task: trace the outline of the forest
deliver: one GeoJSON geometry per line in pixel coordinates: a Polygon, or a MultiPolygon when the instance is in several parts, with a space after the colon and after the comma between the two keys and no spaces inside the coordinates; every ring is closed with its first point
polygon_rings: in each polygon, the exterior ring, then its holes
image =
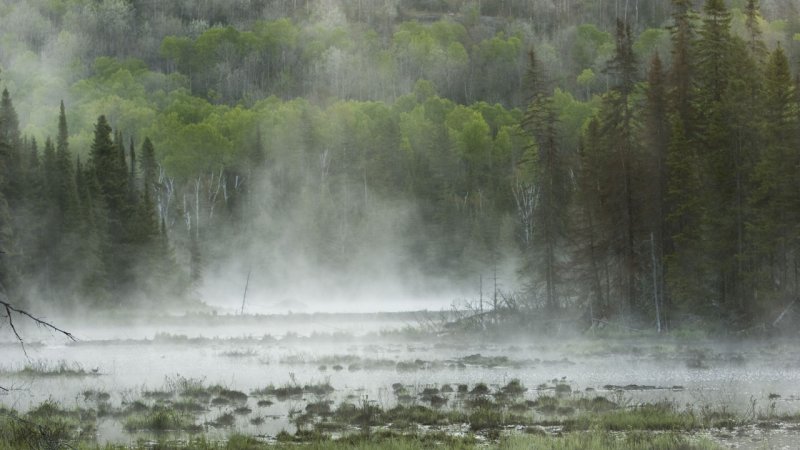
{"type": "Polygon", "coordinates": [[[189,307],[213,294],[240,298],[245,275],[255,290],[290,296],[297,285],[312,284],[345,300],[354,291],[374,293],[386,286],[420,297],[457,292],[515,312],[531,328],[543,317],[580,317],[585,326],[610,322],[659,331],[696,326],[722,334],[787,327],[800,289],[800,7],[793,0],[533,0],[253,0],[164,2],[157,0],[3,0],[0,9],[0,280],[10,303],[51,308],[134,309],[169,303],[189,307]]]}

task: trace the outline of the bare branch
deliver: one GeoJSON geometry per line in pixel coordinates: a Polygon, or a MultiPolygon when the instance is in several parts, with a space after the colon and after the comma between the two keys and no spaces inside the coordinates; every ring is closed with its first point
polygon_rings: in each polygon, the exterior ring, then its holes
{"type": "Polygon", "coordinates": [[[15,326],[13,321],[12,314],[13,307],[9,304],[5,302],[0,301],[4,306],[6,311],[6,317],[11,328],[14,334],[19,342],[23,352],[27,359],[28,355],[24,343],[24,341],[18,332],[15,326]]]}
{"type": "Polygon", "coordinates": [[[78,340],[71,333],[62,329],[23,310],[17,308],[5,301],[0,300],[0,304],[5,308],[9,324],[17,339],[21,342],[23,342],[22,338],[15,328],[12,317],[12,312],[13,312],[26,317],[38,325],[61,334],[73,341],[78,340]]]}

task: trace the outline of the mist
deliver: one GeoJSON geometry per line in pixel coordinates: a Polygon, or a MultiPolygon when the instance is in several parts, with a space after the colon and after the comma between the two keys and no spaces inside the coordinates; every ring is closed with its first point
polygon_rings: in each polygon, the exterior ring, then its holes
{"type": "Polygon", "coordinates": [[[800,179],[800,10],[795,0],[606,1],[498,0],[237,0],[233,1],[87,0],[0,1],[0,448],[296,448],[554,448],[792,448],[798,440],[798,330],[800,179]]]}

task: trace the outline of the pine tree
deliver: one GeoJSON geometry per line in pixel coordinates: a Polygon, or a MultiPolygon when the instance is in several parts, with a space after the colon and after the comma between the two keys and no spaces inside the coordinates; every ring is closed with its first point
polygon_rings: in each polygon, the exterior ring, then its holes
{"type": "Polygon", "coordinates": [[[157,236],[160,232],[159,227],[158,212],[156,207],[157,191],[157,166],[154,147],[150,139],[146,137],[142,145],[141,150],[142,158],[140,163],[143,176],[142,203],[140,210],[144,221],[143,225],[146,235],[152,237],[157,236]]]}
{"type": "Polygon", "coordinates": [[[94,174],[98,182],[100,193],[108,210],[110,230],[115,233],[119,232],[122,225],[122,212],[125,206],[127,194],[127,171],[121,163],[119,149],[112,140],[111,135],[112,130],[104,116],[100,116],[95,127],[94,138],[91,148],[91,163],[94,174]]]}
{"type": "Polygon", "coordinates": [[[762,32],[760,26],[761,17],[758,0],[748,0],[744,10],[746,19],[745,24],[747,32],[747,48],[753,58],[760,66],[765,62],[768,51],[762,39],[762,32]]]}
{"type": "MultiPolygon", "coordinates": [[[[663,271],[663,254],[671,250],[671,245],[667,225],[667,158],[670,141],[668,93],[668,88],[660,57],[656,52],[652,58],[648,74],[644,119],[643,140],[647,147],[648,168],[646,173],[652,174],[652,180],[646,195],[644,215],[653,236],[651,248],[654,278],[652,284],[655,302],[659,305],[658,314],[666,314],[663,307],[666,303],[665,287],[663,271]]],[[[662,317],[658,317],[659,325],[662,317]]]]}
{"type": "Polygon", "coordinates": [[[46,197],[55,201],[57,194],[57,188],[54,182],[56,178],[56,157],[55,148],[50,137],[48,136],[45,142],[43,154],[43,170],[45,183],[46,197]]]}
{"type": "Polygon", "coordinates": [[[705,216],[701,178],[702,168],[694,146],[687,136],[681,119],[676,115],[671,120],[672,128],[666,163],[668,170],[666,201],[668,206],[667,225],[670,232],[671,249],[665,256],[665,283],[670,296],[670,303],[682,313],[694,312],[695,314],[708,313],[708,304],[703,302],[710,294],[707,284],[709,266],[702,226],[705,216]]]}
{"type": "Polygon", "coordinates": [[[523,116],[521,124],[522,129],[531,136],[537,157],[533,177],[538,197],[534,213],[535,221],[531,252],[535,256],[532,269],[543,272],[534,277],[535,282],[543,284],[545,305],[551,311],[557,309],[560,302],[561,264],[558,260],[565,238],[568,191],[568,180],[566,159],[558,143],[556,111],[548,94],[544,77],[533,50],[529,54],[529,66],[526,83],[530,92],[529,104],[523,116]]]}
{"type": "Polygon", "coordinates": [[[673,24],[670,29],[672,45],[671,53],[672,57],[672,64],[670,72],[670,87],[671,109],[683,123],[682,126],[689,137],[693,135],[692,125],[695,117],[693,106],[692,86],[694,81],[693,68],[694,63],[693,52],[693,44],[695,37],[694,14],[690,0],[673,0],[673,24]]]}
{"type": "Polygon", "coordinates": [[[133,137],[130,138],[129,149],[128,153],[130,162],[129,169],[128,185],[129,197],[129,202],[134,205],[138,202],[137,195],[138,197],[137,182],[138,184],[136,169],[137,169],[136,160],[136,156],[133,137]]]}
{"type": "Polygon", "coordinates": [[[109,281],[109,274],[106,262],[112,247],[107,234],[106,222],[107,218],[100,192],[99,184],[91,167],[82,164],[78,158],[75,175],[82,220],[81,230],[82,238],[82,246],[79,250],[81,257],[81,280],[77,291],[83,298],[91,299],[99,306],[107,306],[110,297],[108,287],[111,283],[109,281]]]}
{"type": "Polygon", "coordinates": [[[120,158],[121,154],[124,158],[124,150],[120,151],[112,139],[112,131],[104,115],[100,116],[95,127],[94,138],[91,148],[91,164],[93,177],[97,182],[98,194],[103,206],[104,218],[100,224],[105,228],[104,233],[107,238],[107,244],[100,244],[103,251],[102,260],[107,272],[109,287],[110,292],[119,292],[127,288],[130,281],[130,255],[128,226],[128,192],[127,187],[128,173],[120,158]]]}
{"type": "Polygon", "coordinates": [[[60,104],[58,124],[58,133],[56,141],[55,170],[53,181],[55,185],[57,215],[56,219],[63,230],[67,232],[75,231],[78,227],[80,219],[79,215],[77,193],[72,157],[69,150],[68,138],[69,136],[63,100],[60,104]]]}
{"type": "MultiPolygon", "coordinates": [[[[697,71],[698,89],[701,105],[705,106],[722,101],[728,88],[728,82],[731,75],[731,49],[732,41],[730,33],[730,27],[731,17],[729,12],[726,8],[723,0],[706,0],[704,7],[703,25],[700,31],[700,38],[697,44],[697,71]]],[[[707,115],[715,111],[705,111],[707,115]]]]}
{"type": "Polygon", "coordinates": [[[730,14],[725,7],[723,0],[707,0],[704,7],[703,25],[697,45],[697,71],[696,110],[700,112],[697,131],[698,149],[705,176],[704,197],[707,212],[703,226],[706,232],[703,238],[708,244],[709,255],[713,261],[713,271],[707,283],[716,287],[710,301],[718,309],[717,314],[725,314],[733,320],[741,315],[746,302],[747,290],[745,277],[746,245],[744,231],[749,174],[748,166],[752,140],[747,134],[751,130],[739,110],[744,99],[736,96],[750,97],[746,88],[746,76],[751,73],[752,64],[743,43],[730,35],[730,14]]]}
{"type": "Polygon", "coordinates": [[[599,112],[602,163],[600,176],[603,194],[607,199],[606,213],[616,217],[617,225],[608,229],[609,241],[614,243],[611,250],[618,260],[619,270],[615,276],[620,300],[619,311],[623,315],[637,313],[639,294],[637,276],[642,270],[637,248],[639,236],[642,226],[640,183],[638,177],[644,174],[636,136],[636,124],[631,98],[639,75],[633,48],[632,34],[629,26],[619,20],[617,26],[615,55],[609,62],[607,70],[616,81],[614,88],[606,94],[599,112]]]}
{"type": "Polygon", "coordinates": [[[27,149],[23,154],[23,170],[22,174],[23,184],[23,208],[18,212],[16,229],[20,231],[19,242],[23,259],[21,263],[21,271],[26,279],[32,280],[37,279],[40,274],[41,264],[45,259],[45,255],[40,252],[41,247],[40,242],[45,235],[47,213],[44,186],[43,170],[39,155],[37,142],[35,138],[31,138],[30,142],[22,147],[27,149]]]}
{"type": "Polygon", "coordinates": [[[762,96],[764,100],[764,150],[755,172],[756,187],[751,197],[751,202],[755,210],[748,228],[754,236],[757,259],[756,263],[761,272],[757,286],[759,303],[750,310],[759,317],[772,312],[783,304],[787,298],[795,298],[800,287],[796,268],[800,259],[800,240],[797,234],[797,225],[800,221],[800,195],[797,188],[800,178],[800,155],[797,151],[799,145],[797,113],[798,104],[795,95],[787,57],[780,46],[770,54],[765,71],[765,80],[762,96]]]}
{"type": "Polygon", "coordinates": [[[577,189],[574,211],[572,215],[572,235],[576,242],[574,249],[575,255],[572,261],[577,272],[579,281],[583,284],[589,298],[588,303],[591,319],[609,319],[612,312],[610,301],[610,284],[609,232],[610,224],[606,222],[610,217],[605,212],[604,198],[601,189],[604,183],[601,177],[603,170],[604,152],[601,144],[599,119],[595,117],[588,124],[586,132],[581,142],[577,189]]]}
{"type": "Polygon", "coordinates": [[[17,278],[17,272],[12,260],[17,251],[16,246],[12,213],[12,205],[21,201],[21,195],[19,171],[19,149],[20,141],[17,117],[8,91],[4,88],[0,102],[0,291],[13,295],[16,288],[17,278]]]}
{"type": "Polygon", "coordinates": [[[12,211],[16,210],[22,200],[22,180],[20,176],[21,162],[20,152],[21,148],[21,139],[20,135],[18,117],[8,90],[4,88],[0,102],[0,161],[2,165],[2,185],[3,193],[12,211]]]}
{"type": "Polygon", "coordinates": [[[149,137],[146,137],[142,145],[141,150],[142,158],[140,162],[143,179],[143,193],[149,193],[154,199],[157,194],[158,168],[156,160],[154,147],[149,137]]]}

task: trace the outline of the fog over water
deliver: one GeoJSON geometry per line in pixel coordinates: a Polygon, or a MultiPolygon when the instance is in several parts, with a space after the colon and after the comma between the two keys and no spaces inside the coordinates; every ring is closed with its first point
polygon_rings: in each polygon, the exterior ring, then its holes
{"type": "Polygon", "coordinates": [[[680,448],[689,450],[798,448],[800,441],[800,195],[800,3],[796,0],[595,1],[511,0],[0,0],[0,389],[0,448],[152,448],[281,445],[359,445],[457,448],[680,448]]]}

